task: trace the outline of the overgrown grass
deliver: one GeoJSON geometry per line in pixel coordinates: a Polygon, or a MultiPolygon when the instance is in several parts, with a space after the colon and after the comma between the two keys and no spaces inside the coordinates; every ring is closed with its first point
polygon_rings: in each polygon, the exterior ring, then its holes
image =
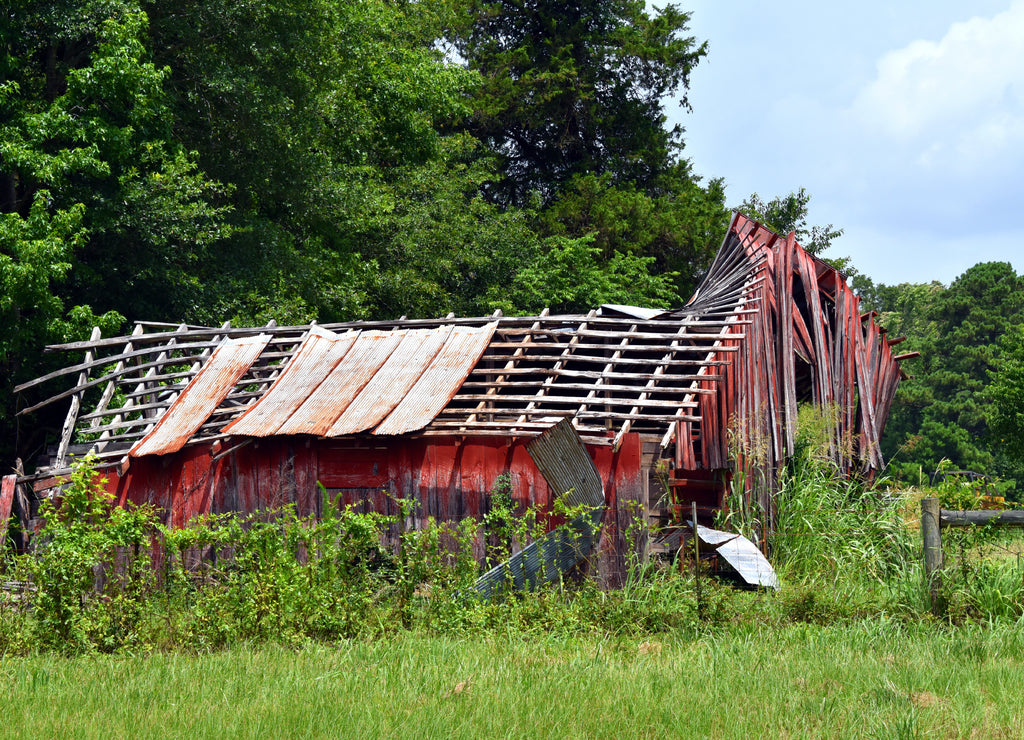
{"type": "Polygon", "coordinates": [[[681,630],[653,640],[538,636],[527,640],[496,635],[465,639],[404,634],[393,639],[306,645],[297,650],[276,646],[240,647],[212,654],[161,653],[143,656],[39,657],[4,659],[0,669],[9,693],[3,735],[13,737],[441,737],[464,738],[775,737],[1020,737],[1024,730],[1024,712],[1017,693],[1024,676],[1024,633],[1017,626],[944,628],[882,619],[841,626],[790,625],[781,629],[735,628],[713,636],[681,630]]]}
{"type": "Polygon", "coordinates": [[[10,694],[1,736],[156,737],[626,737],[1024,737],[1024,716],[1016,695],[1024,677],[1024,626],[1019,537],[986,529],[945,534],[949,563],[940,584],[945,613],[935,617],[920,561],[920,537],[913,520],[919,497],[844,484],[809,456],[791,467],[778,498],[779,516],[770,551],[783,583],[780,592],[743,592],[704,578],[699,609],[691,570],[674,564],[634,564],[624,589],[603,592],[588,578],[490,602],[477,599],[471,585],[479,570],[471,555],[474,538],[488,536],[492,557],[502,556],[537,527],[534,513],[520,519],[507,501],[482,533],[473,521],[404,533],[396,550],[381,547],[381,532],[397,521],[327,506],[321,520],[301,520],[288,511],[243,519],[228,516],[198,520],[182,531],[157,526],[153,510],[116,511],[84,471],[74,477],[59,508],[49,508],[39,552],[8,563],[9,573],[31,586],[0,603],[0,669],[10,694]]]}
{"type": "MultiPolygon", "coordinates": [[[[722,633],[740,626],[781,629],[794,624],[855,625],[868,619],[934,624],[930,585],[924,580],[919,532],[915,531],[907,496],[839,480],[809,453],[795,459],[777,496],[778,518],[768,545],[783,584],[780,593],[743,593],[705,579],[699,606],[692,571],[672,563],[633,563],[623,589],[602,592],[590,577],[492,601],[479,600],[472,585],[480,570],[471,553],[482,537],[488,541],[491,558],[504,556],[543,529],[536,512],[517,513],[506,500],[484,524],[468,519],[458,524],[430,523],[423,529],[401,533],[395,548],[382,546],[382,532],[398,528],[400,519],[326,506],[320,519],[302,519],[288,509],[245,518],[231,515],[195,519],[184,530],[159,526],[153,509],[117,509],[84,467],[71,478],[59,506],[47,506],[38,551],[8,563],[8,574],[29,586],[20,593],[0,593],[0,650],[3,654],[218,650],[241,644],[299,644],[391,638],[410,634],[479,637],[637,639],[701,632],[722,633]]],[[[1019,556],[998,557],[992,553],[1012,552],[1007,535],[988,530],[947,531],[948,566],[939,585],[945,623],[1015,623],[1024,613],[1024,574],[1019,556]]]]}

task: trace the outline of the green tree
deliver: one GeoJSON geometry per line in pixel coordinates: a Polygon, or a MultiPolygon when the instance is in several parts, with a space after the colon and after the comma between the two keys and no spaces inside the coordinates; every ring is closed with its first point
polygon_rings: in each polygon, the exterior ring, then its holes
{"type": "Polygon", "coordinates": [[[1017,275],[1010,264],[997,262],[974,265],[947,287],[937,283],[919,285],[869,286],[874,308],[881,311],[880,319],[892,337],[908,336],[898,351],[920,351],[922,356],[903,364],[912,377],[901,384],[882,440],[885,457],[923,466],[926,473],[935,469],[941,459],[948,458],[956,467],[1022,478],[988,426],[993,418],[990,385],[1000,363],[1000,353],[1014,341],[1003,337],[1024,322],[1024,277],[1017,275]]]}
{"type": "MultiPolygon", "coordinates": [[[[616,274],[612,261],[629,258],[647,266],[648,279],[637,284],[650,286],[650,276],[669,277],[674,295],[668,302],[681,305],[700,281],[729,224],[721,179],[702,184],[682,155],[682,128],[668,126],[663,106],[667,95],[678,94],[685,106],[690,74],[708,49],[687,33],[688,15],[672,5],[652,11],[636,0],[594,0],[582,3],[464,0],[450,39],[469,68],[480,73],[483,81],[471,101],[473,111],[461,124],[500,158],[499,176],[485,186],[488,197],[502,206],[536,210],[535,227],[549,248],[585,237],[595,276],[616,274]]],[[[634,292],[635,302],[665,301],[663,293],[656,299],[643,289],[634,292]]],[[[565,256],[559,252],[549,257],[556,262],[565,256]]]]}
{"type": "MultiPolygon", "coordinates": [[[[16,2],[7,13],[0,38],[4,51],[5,80],[0,87],[0,278],[0,339],[5,375],[13,384],[43,372],[48,365],[40,351],[45,343],[82,337],[93,323],[113,332],[126,316],[181,313],[200,295],[199,268],[208,249],[224,235],[223,206],[216,203],[223,190],[199,174],[190,154],[172,140],[162,84],[166,73],[146,59],[146,18],[131,1],[106,3],[70,2],[58,4],[16,2]]],[[[56,421],[39,417],[24,425],[34,433],[17,441],[19,453],[42,445],[38,435],[56,421]]],[[[5,387],[1,417],[5,440],[14,440],[13,401],[5,387]]]]}
{"type": "Polygon", "coordinates": [[[7,43],[9,53],[21,61],[15,77],[6,83],[7,124],[0,131],[7,194],[4,209],[25,219],[44,190],[51,212],[70,212],[81,205],[82,238],[74,246],[65,291],[68,303],[116,310],[128,316],[179,315],[198,300],[202,289],[198,276],[209,249],[225,235],[221,187],[202,176],[190,154],[173,140],[163,84],[167,73],[146,59],[147,17],[130,1],[107,4],[69,3],[62,8],[29,6],[22,15],[14,17],[7,43]]]}
{"type": "MultiPolygon", "coordinates": [[[[172,70],[169,86],[176,103],[176,133],[198,153],[202,168],[234,187],[234,233],[221,253],[218,298],[207,307],[210,321],[225,315],[251,321],[273,317],[296,321],[418,314],[456,304],[457,278],[448,268],[430,272],[451,256],[448,251],[482,254],[479,242],[463,247],[457,240],[501,232],[503,214],[479,201],[484,163],[469,163],[472,146],[449,140],[443,125],[468,113],[467,99],[479,76],[447,61],[436,42],[444,23],[446,4],[340,0],[283,0],[254,4],[191,0],[181,4],[150,3],[157,59],[172,70]],[[470,212],[480,228],[470,228],[470,212]],[[423,247],[410,246],[422,237],[423,247]]],[[[464,286],[474,296],[474,279],[464,286]]]]}
{"type": "Polygon", "coordinates": [[[786,235],[794,231],[797,242],[811,254],[820,255],[832,245],[833,241],[843,234],[843,229],[837,229],[831,223],[824,226],[808,224],[808,205],[811,197],[803,187],[784,196],[778,196],[766,202],[755,192],[739,206],[739,210],[745,215],[763,224],[778,234],[786,235]]]}
{"type": "Polygon", "coordinates": [[[484,84],[474,99],[468,129],[504,158],[504,178],[492,188],[499,202],[527,205],[537,193],[543,202],[551,202],[574,177],[585,174],[610,175],[613,184],[632,183],[645,190],[674,164],[682,147],[682,127],[666,128],[662,102],[670,94],[681,93],[684,106],[690,72],[708,50],[685,33],[689,15],[670,5],[649,15],[640,0],[593,0],[568,4],[554,0],[465,0],[453,43],[469,67],[482,75],[484,84]]]}
{"type": "MultiPolygon", "coordinates": [[[[674,168],[675,176],[672,188],[660,188],[647,192],[631,183],[615,185],[610,174],[577,176],[538,217],[540,231],[546,235],[575,238],[593,236],[594,258],[601,264],[607,263],[620,254],[648,258],[650,272],[656,275],[669,277],[674,295],[669,302],[681,306],[695,289],[719,247],[729,222],[729,214],[726,208],[723,182],[717,179],[709,181],[705,187],[691,174],[687,163],[680,163],[674,168]]],[[[667,182],[671,174],[667,173],[661,179],[667,182]]],[[[639,294],[636,300],[643,303],[639,294]]]]}
{"type": "Polygon", "coordinates": [[[989,388],[992,404],[989,413],[989,426],[997,446],[1006,453],[1020,459],[1024,458],[1024,324],[1019,324],[1006,332],[1000,342],[1001,353],[990,372],[991,383],[989,388]]]}

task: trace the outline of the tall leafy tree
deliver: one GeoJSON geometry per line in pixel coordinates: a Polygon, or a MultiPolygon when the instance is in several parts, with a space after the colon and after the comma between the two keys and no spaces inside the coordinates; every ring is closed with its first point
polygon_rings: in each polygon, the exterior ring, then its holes
{"type": "MultiPolygon", "coordinates": [[[[102,3],[70,0],[59,3],[16,2],[6,11],[0,41],[4,49],[4,81],[0,86],[0,276],[4,296],[0,301],[0,348],[6,377],[13,384],[46,368],[40,350],[44,344],[77,336],[95,322],[112,332],[126,316],[183,314],[202,295],[201,266],[213,245],[224,235],[222,187],[202,176],[189,152],[173,140],[163,84],[167,73],[153,64],[146,49],[147,19],[132,0],[114,0],[102,3]]],[[[5,395],[1,417],[5,440],[11,440],[13,400],[5,395]]],[[[42,418],[27,426],[38,432],[52,422],[42,418]]],[[[22,451],[38,444],[32,439],[18,441],[22,451]]]]}
{"type": "Polygon", "coordinates": [[[739,206],[739,210],[747,216],[764,224],[777,233],[784,235],[794,231],[797,240],[802,247],[812,254],[819,255],[830,247],[833,241],[843,234],[843,229],[831,225],[808,225],[808,208],[811,197],[802,186],[798,191],[793,191],[784,196],[780,196],[764,201],[757,193],[753,194],[739,206]]]}
{"type": "Polygon", "coordinates": [[[172,138],[170,111],[163,87],[167,72],[153,65],[146,48],[147,18],[132,1],[33,6],[14,18],[14,30],[7,46],[23,62],[7,86],[8,123],[0,134],[7,194],[4,210],[26,217],[45,190],[48,207],[54,213],[80,207],[83,236],[73,252],[66,291],[69,302],[116,310],[128,316],[184,313],[202,292],[197,277],[210,248],[225,235],[223,189],[200,173],[191,154],[172,138]]]}
{"type": "Polygon", "coordinates": [[[1017,460],[1024,460],[1024,324],[1018,324],[1005,333],[1000,342],[1001,353],[990,373],[991,383],[989,390],[991,405],[989,412],[989,425],[995,445],[1003,453],[1017,460]]]}
{"type": "MultiPolygon", "coordinates": [[[[629,256],[647,258],[650,274],[668,278],[674,294],[669,303],[680,305],[691,295],[717,251],[729,222],[729,213],[725,206],[724,183],[715,178],[704,185],[690,173],[688,163],[681,162],[661,176],[662,182],[672,181],[672,186],[645,190],[631,183],[615,185],[611,175],[578,175],[538,216],[539,230],[548,236],[569,237],[593,236],[593,258],[599,265],[629,256]]],[[[632,302],[649,303],[641,290],[632,302]]]]}
{"type": "Polygon", "coordinates": [[[643,187],[655,181],[674,161],[682,145],[682,127],[666,128],[662,102],[668,94],[681,93],[684,105],[690,72],[708,50],[685,33],[689,15],[670,5],[649,15],[640,0],[591,0],[569,3],[552,0],[465,0],[463,25],[456,34],[456,47],[471,69],[480,71],[485,83],[475,99],[469,128],[505,159],[505,179],[497,187],[505,201],[524,205],[534,192],[549,202],[573,177],[583,174],[609,174],[615,183],[635,183],[643,187]]]}
{"type": "MultiPolygon", "coordinates": [[[[711,180],[705,187],[682,156],[682,128],[668,125],[663,106],[668,95],[677,94],[685,106],[690,73],[708,50],[687,33],[688,15],[672,5],[651,11],[637,0],[592,0],[580,3],[510,0],[462,0],[460,18],[451,35],[456,49],[469,68],[480,73],[483,83],[471,100],[472,112],[462,124],[501,158],[501,177],[487,185],[488,197],[503,206],[538,207],[536,225],[542,237],[593,238],[586,250],[600,270],[610,270],[612,262],[642,258],[650,276],[669,277],[674,295],[670,302],[681,304],[695,286],[721,240],[728,222],[721,180],[711,180]]],[[[636,291],[636,302],[651,302],[642,291],[636,291]]]]}
{"type": "Polygon", "coordinates": [[[182,3],[148,3],[158,60],[172,69],[169,86],[176,103],[176,134],[198,153],[202,168],[234,187],[234,234],[223,251],[219,271],[223,278],[217,301],[208,307],[208,313],[249,319],[333,320],[376,313],[378,259],[388,260],[393,229],[387,222],[395,211],[403,177],[416,178],[415,166],[430,167],[444,155],[439,124],[466,112],[464,98],[475,76],[446,61],[432,42],[441,23],[425,6],[346,0],[274,0],[264,3],[238,3],[219,0],[188,0],[182,3]]]}

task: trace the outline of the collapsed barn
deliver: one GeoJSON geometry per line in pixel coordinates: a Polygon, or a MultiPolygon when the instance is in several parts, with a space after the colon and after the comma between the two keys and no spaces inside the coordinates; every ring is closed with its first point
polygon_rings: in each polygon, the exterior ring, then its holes
{"type": "Polygon", "coordinates": [[[31,475],[20,472],[3,478],[0,520],[20,519],[16,532],[31,532],[35,500],[56,490],[75,459],[91,451],[117,500],[156,504],[170,524],[182,525],[195,515],[230,511],[253,512],[292,504],[301,516],[319,513],[327,500],[397,515],[397,496],[416,503],[409,525],[484,516],[498,476],[508,476],[516,502],[549,509],[554,494],[525,450],[532,438],[569,418],[604,481],[606,505],[597,567],[605,584],[621,580],[628,546],[650,553],[644,527],[632,527],[639,517],[655,523],[696,502],[699,519],[710,520],[731,490],[772,529],[780,470],[795,450],[797,412],[802,404],[816,404],[830,420],[828,454],[841,472],[869,477],[882,468],[879,439],[901,375],[895,343],[860,306],[843,275],[796,244],[737,213],[710,271],[689,303],[681,309],[659,310],[607,305],[580,315],[457,317],[246,328],[137,323],[132,334],[49,347],[85,358],[15,390],[71,380],[72,384],[23,412],[71,399],[60,442],[31,475]]]}

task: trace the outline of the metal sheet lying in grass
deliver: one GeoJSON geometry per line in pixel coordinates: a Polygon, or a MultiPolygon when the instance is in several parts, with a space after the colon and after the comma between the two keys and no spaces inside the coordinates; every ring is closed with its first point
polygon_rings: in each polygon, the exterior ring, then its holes
{"type": "Polygon", "coordinates": [[[565,419],[528,444],[528,452],[556,496],[564,495],[569,506],[588,506],[592,510],[557,528],[480,577],[475,587],[482,597],[489,598],[506,585],[518,590],[536,587],[539,583],[553,582],[589,555],[597,538],[604,512],[605,494],[599,472],[570,421],[565,419]]]}
{"type": "Polygon", "coordinates": [[[698,525],[697,533],[701,543],[715,550],[739,575],[747,585],[779,589],[779,581],[770,563],[753,543],[744,536],[734,533],[729,533],[698,525]]]}

